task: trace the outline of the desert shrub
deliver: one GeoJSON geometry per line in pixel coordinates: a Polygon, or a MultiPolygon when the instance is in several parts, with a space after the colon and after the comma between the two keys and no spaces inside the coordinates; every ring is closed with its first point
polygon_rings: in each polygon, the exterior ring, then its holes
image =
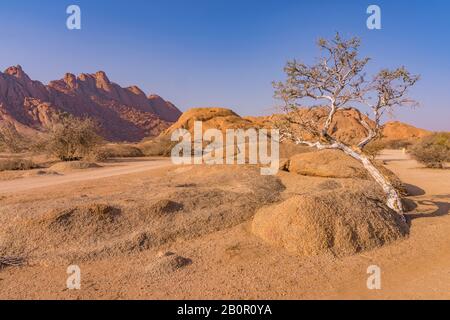
{"type": "Polygon", "coordinates": [[[377,141],[373,141],[368,144],[363,148],[363,152],[367,155],[373,159],[374,159],[379,155],[382,150],[386,148],[386,144],[383,142],[379,140],[375,140],[377,141]]]}
{"type": "Polygon", "coordinates": [[[126,144],[111,144],[104,146],[101,150],[108,158],[112,158],[116,157],[118,158],[137,157],[141,157],[145,156],[141,149],[135,146],[126,144]]]}
{"type": "Polygon", "coordinates": [[[27,149],[29,143],[27,139],[17,131],[15,127],[11,125],[5,124],[0,126],[0,150],[3,151],[17,153],[21,152],[27,149]]]}
{"type": "Polygon", "coordinates": [[[171,155],[171,150],[178,142],[172,142],[169,136],[161,136],[146,141],[141,143],[139,146],[145,156],[163,156],[167,157],[171,155]]]}
{"type": "Polygon", "coordinates": [[[105,161],[109,159],[110,155],[107,151],[102,148],[97,148],[86,154],[88,155],[83,156],[83,160],[85,161],[92,162],[101,162],[105,161]]]}
{"type": "Polygon", "coordinates": [[[429,136],[425,137],[419,142],[411,148],[411,155],[418,161],[431,168],[444,168],[446,162],[450,162],[450,132],[441,132],[439,133],[435,133],[429,136]]]}
{"type": "Polygon", "coordinates": [[[33,161],[26,159],[0,159],[0,171],[19,170],[28,170],[36,168],[40,167],[33,162],[33,161]]]}
{"type": "Polygon", "coordinates": [[[407,140],[388,140],[383,142],[384,144],[384,148],[386,149],[390,149],[399,150],[404,148],[407,149],[411,147],[413,143],[411,141],[407,140]]]}
{"type": "Polygon", "coordinates": [[[46,143],[46,148],[47,152],[63,161],[74,161],[82,159],[83,157],[93,153],[101,145],[102,140],[97,133],[97,125],[90,119],[81,119],[70,116],[62,117],[58,123],[53,125],[49,130],[49,131],[46,143]]]}

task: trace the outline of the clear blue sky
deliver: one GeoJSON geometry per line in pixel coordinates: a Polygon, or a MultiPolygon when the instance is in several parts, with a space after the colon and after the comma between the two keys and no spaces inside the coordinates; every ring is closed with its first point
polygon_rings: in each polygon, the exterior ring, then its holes
{"type": "Polygon", "coordinates": [[[20,63],[31,78],[45,82],[60,78],[67,72],[77,73],[105,70],[112,80],[124,86],[136,84],[147,93],[156,93],[173,102],[182,110],[198,106],[222,106],[231,108],[243,115],[269,114],[275,105],[271,81],[284,79],[282,70],[286,60],[296,58],[312,63],[318,52],[314,44],[319,36],[331,37],[337,30],[345,36],[360,36],[363,40],[363,53],[373,58],[368,71],[405,64],[411,71],[422,74],[422,80],[413,91],[413,96],[422,103],[420,109],[410,112],[399,112],[397,119],[422,127],[437,130],[450,130],[450,0],[398,0],[394,1],[324,0],[307,1],[295,0],[134,0],[121,1],[91,0],[76,1],[54,0],[1,0],[0,5],[0,69],[20,63]],[[82,11],[82,31],[70,31],[66,29],[66,7],[71,4],[78,4],[82,11]],[[371,4],[378,4],[382,10],[382,30],[369,31],[366,27],[366,8],[371,4]]]}

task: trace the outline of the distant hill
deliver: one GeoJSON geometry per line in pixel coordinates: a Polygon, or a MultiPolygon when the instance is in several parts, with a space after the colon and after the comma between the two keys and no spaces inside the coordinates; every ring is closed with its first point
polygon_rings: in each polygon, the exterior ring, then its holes
{"type": "Polygon", "coordinates": [[[431,134],[432,132],[424,129],[420,129],[410,125],[397,121],[393,121],[391,122],[387,122],[383,127],[383,138],[386,140],[410,140],[419,139],[431,134]]]}
{"type": "Polygon", "coordinates": [[[90,117],[98,122],[102,136],[111,141],[138,141],[145,137],[158,135],[178,119],[181,113],[173,104],[156,95],[146,96],[144,92],[136,86],[123,88],[109,80],[105,72],[100,71],[94,74],[82,74],[78,76],[68,73],[60,80],[53,81],[46,85],[30,79],[20,66],[11,67],[0,73],[0,123],[9,123],[15,126],[20,133],[31,134],[37,130],[41,130],[51,123],[57,121],[61,114],[66,113],[79,117],[90,117]]]}

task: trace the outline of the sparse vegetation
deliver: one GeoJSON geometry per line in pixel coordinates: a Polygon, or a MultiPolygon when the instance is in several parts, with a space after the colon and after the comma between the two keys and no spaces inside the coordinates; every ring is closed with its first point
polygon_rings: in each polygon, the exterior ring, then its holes
{"type": "Polygon", "coordinates": [[[383,149],[390,149],[397,150],[406,149],[410,149],[413,144],[410,140],[387,140],[379,139],[371,142],[364,146],[363,151],[363,152],[373,160],[378,156],[383,149]]]}
{"type": "Polygon", "coordinates": [[[11,158],[13,159],[1,159],[0,162],[0,171],[24,170],[28,170],[38,168],[40,167],[32,161],[27,159],[17,159],[11,158]]]}
{"type": "Polygon", "coordinates": [[[171,149],[179,142],[174,142],[170,140],[170,137],[166,136],[162,136],[153,139],[144,141],[140,144],[140,148],[145,156],[162,156],[166,157],[171,155],[171,149]]]}
{"type": "Polygon", "coordinates": [[[136,146],[128,144],[109,144],[105,146],[99,150],[106,155],[105,156],[108,158],[120,158],[137,157],[141,157],[145,156],[141,149],[136,146]]]}
{"type": "Polygon", "coordinates": [[[0,126],[0,151],[3,151],[17,153],[26,150],[29,144],[26,138],[18,132],[14,126],[6,124],[0,126]]]}
{"type": "Polygon", "coordinates": [[[388,140],[383,142],[384,146],[384,149],[390,149],[399,150],[404,148],[406,149],[410,148],[413,144],[411,141],[407,140],[388,140]]]}
{"type": "Polygon", "coordinates": [[[416,144],[411,150],[411,155],[418,161],[430,168],[445,168],[446,162],[450,162],[450,132],[440,132],[426,137],[416,144]]]}
{"type": "Polygon", "coordinates": [[[92,119],[81,119],[71,116],[67,116],[62,118],[60,122],[54,125],[50,128],[46,143],[46,148],[47,152],[63,161],[76,161],[95,152],[102,142],[102,140],[97,133],[97,127],[92,119]]]}
{"type": "Polygon", "coordinates": [[[386,148],[386,144],[383,142],[379,140],[376,140],[369,143],[363,148],[363,152],[367,155],[373,160],[379,155],[382,150],[386,148]]]}

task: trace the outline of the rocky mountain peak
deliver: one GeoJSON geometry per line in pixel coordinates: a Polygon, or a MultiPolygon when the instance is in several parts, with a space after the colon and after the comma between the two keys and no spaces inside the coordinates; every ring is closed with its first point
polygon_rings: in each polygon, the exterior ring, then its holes
{"type": "Polygon", "coordinates": [[[80,117],[90,117],[99,123],[102,135],[107,139],[113,141],[139,141],[145,137],[157,135],[178,119],[181,113],[174,105],[158,96],[157,100],[150,98],[137,86],[123,88],[110,80],[104,71],[99,71],[93,74],[82,73],[78,77],[71,73],[66,73],[62,79],[53,81],[46,86],[38,81],[32,81],[19,65],[7,68],[4,74],[0,72],[0,123],[5,122],[11,123],[17,127],[26,127],[36,130],[45,128],[49,119],[59,113],[68,113],[80,117]]]}

